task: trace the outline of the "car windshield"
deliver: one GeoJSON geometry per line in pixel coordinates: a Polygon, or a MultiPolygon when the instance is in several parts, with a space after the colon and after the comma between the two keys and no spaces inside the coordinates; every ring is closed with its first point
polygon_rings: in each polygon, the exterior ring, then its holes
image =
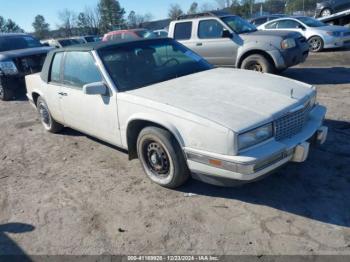
{"type": "Polygon", "coordinates": [[[0,35],[0,52],[3,52],[13,50],[25,49],[29,48],[42,47],[43,45],[36,39],[30,36],[19,36],[1,37],[0,35]]]}
{"type": "Polygon", "coordinates": [[[99,40],[99,38],[97,37],[92,36],[88,36],[84,38],[86,39],[85,40],[88,42],[98,42],[99,40]]]}
{"type": "Polygon", "coordinates": [[[144,30],[140,31],[135,31],[135,34],[142,38],[148,39],[149,38],[153,38],[157,37],[152,31],[144,30]]]}
{"type": "Polygon", "coordinates": [[[113,46],[99,51],[99,54],[107,70],[120,91],[127,91],[158,83],[180,77],[211,69],[214,67],[201,57],[180,44],[170,39],[166,40],[162,39],[162,41],[156,40],[129,43],[124,46],[113,46]]]}
{"type": "Polygon", "coordinates": [[[253,32],[257,31],[256,27],[247,21],[237,16],[226,16],[228,17],[223,17],[222,20],[234,31],[238,34],[253,32]]]}
{"type": "Polygon", "coordinates": [[[307,17],[301,17],[297,18],[297,19],[306,25],[310,27],[321,27],[326,26],[326,24],[320,21],[313,18],[307,17]]]}

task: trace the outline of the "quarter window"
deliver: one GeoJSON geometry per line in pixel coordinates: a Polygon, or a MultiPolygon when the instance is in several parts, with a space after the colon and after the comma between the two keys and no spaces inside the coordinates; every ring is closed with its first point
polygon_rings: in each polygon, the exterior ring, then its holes
{"type": "Polygon", "coordinates": [[[186,40],[191,39],[192,31],[192,22],[181,22],[183,23],[178,23],[175,25],[174,38],[177,40],[186,40]]]}
{"type": "Polygon", "coordinates": [[[67,52],[64,64],[63,80],[64,84],[81,88],[86,84],[102,81],[102,78],[100,73],[91,54],[88,52],[67,52]]]}
{"type": "Polygon", "coordinates": [[[198,33],[198,37],[202,39],[218,38],[222,38],[223,34],[224,27],[217,21],[215,20],[203,20],[205,21],[200,21],[199,26],[198,33]]]}
{"type": "Polygon", "coordinates": [[[50,81],[55,82],[60,82],[60,81],[61,63],[63,55],[63,52],[60,52],[55,54],[51,68],[51,72],[50,81]]]}

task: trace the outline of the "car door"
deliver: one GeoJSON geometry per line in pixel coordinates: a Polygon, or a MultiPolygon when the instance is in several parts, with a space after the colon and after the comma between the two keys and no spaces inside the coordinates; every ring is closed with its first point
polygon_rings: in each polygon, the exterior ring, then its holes
{"type": "Polygon", "coordinates": [[[230,32],[222,23],[215,19],[207,19],[198,21],[198,25],[196,37],[196,43],[193,50],[205,58],[209,62],[215,65],[222,66],[231,66],[235,65],[237,53],[239,46],[234,40],[234,38],[224,36],[224,31],[230,32]]]}
{"type": "Polygon", "coordinates": [[[120,145],[120,136],[117,118],[117,104],[116,93],[108,86],[108,92],[104,95],[90,95],[84,94],[83,89],[84,85],[96,82],[105,82],[101,73],[91,52],[74,51],[66,52],[63,64],[63,70],[61,96],[61,109],[63,113],[64,120],[67,125],[73,128],[98,138],[116,145],[120,145]]]}
{"type": "Polygon", "coordinates": [[[43,90],[44,94],[44,97],[50,112],[52,116],[57,122],[64,123],[64,119],[60,105],[60,98],[59,94],[61,91],[62,85],[61,81],[62,76],[61,71],[64,54],[64,52],[59,52],[54,55],[50,70],[49,81],[46,86],[43,90]]]}

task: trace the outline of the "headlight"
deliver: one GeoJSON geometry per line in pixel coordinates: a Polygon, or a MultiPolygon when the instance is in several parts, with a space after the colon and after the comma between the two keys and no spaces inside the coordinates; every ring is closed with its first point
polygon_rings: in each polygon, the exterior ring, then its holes
{"type": "Polygon", "coordinates": [[[340,37],[342,34],[342,32],[338,31],[329,31],[331,32],[326,32],[329,36],[338,37],[340,37]]]}
{"type": "Polygon", "coordinates": [[[272,123],[266,125],[245,133],[238,136],[238,149],[241,150],[260,143],[273,137],[273,127],[272,123]]]}
{"type": "Polygon", "coordinates": [[[312,109],[316,104],[317,102],[317,90],[315,86],[314,88],[315,92],[313,93],[311,98],[310,101],[310,105],[312,109]]]}
{"type": "Polygon", "coordinates": [[[291,38],[286,38],[288,39],[284,39],[281,43],[281,48],[284,49],[294,48],[296,45],[295,39],[291,38]]]}
{"type": "Polygon", "coordinates": [[[16,65],[11,61],[3,61],[5,62],[0,62],[0,71],[4,72],[3,73],[3,74],[8,75],[13,75],[18,74],[18,71],[16,65]]]}

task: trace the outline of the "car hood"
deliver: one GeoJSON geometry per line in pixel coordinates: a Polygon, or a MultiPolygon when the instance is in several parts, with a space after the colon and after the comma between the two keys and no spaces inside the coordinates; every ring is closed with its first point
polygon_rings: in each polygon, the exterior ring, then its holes
{"type": "Polygon", "coordinates": [[[31,48],[15,50],[8,51],[4,52],[0,52],[0,60],[2,60],[2,61],[11,59],[16,58],[23,57],[40,54],[44,54],[47,53],[53,49],[52,47],[38,47],[36,48],[31,48]]]}
{"type": "Polygon", "coordinates": [[[285,39],[286,38],[296,38],[300,37],[300,34],[297,32],[286,31],[268,30],[259,30],[249,33],[240,34],[240,35],[243,39],[250,38],[255,38],[253,39],[260,38],[264,38],[268,39],[272,37],[277,37],[285,39]]]}
{"type": "Polygon", "coordinates": [[[128,94],[137,96],[179,109],[217,123],[230,129],[236,132],[242,132],[258,125],[266,123],[280,117],[294,108],[308,101],[314,91],[309,85],[282,77],[250,71],[236,69],[218,68],[179,78],[127,92],[128,94]]]}

